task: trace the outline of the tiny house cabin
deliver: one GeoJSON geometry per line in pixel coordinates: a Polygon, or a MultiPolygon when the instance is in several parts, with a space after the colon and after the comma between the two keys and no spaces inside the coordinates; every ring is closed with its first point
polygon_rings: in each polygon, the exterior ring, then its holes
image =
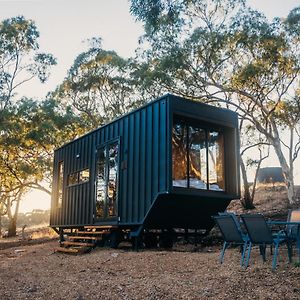
{"type": "Polygon", "coordinates": [[[88,226],[112,226],[121,230],[142,232],[149,229],[203,229],[208,231],[215,225],[210,217],[220,211],[224,211],[232,199],[239,198],[240,193],[238,152],[239,148],[238,121],[236,113],[229,110],[215,107],[168,94],[101,127],[57,149],[54,154],[53,187],[50,224],[54,229],[77,228],[88,226]]]}

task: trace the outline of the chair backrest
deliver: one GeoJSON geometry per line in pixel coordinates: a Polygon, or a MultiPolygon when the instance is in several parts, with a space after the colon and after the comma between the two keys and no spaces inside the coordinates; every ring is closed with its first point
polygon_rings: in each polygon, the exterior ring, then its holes
{"type": "Polygon", "coordinates": [[[220,230],[224,240],[227,242],[243,243],[244,242],[243,237],[241,232],[237,226],[233,216],[230,214],[221,214],[223,215],[213,216],[213,217],[220,230]]]}
{"type": "MultiPolygon", "coordinates": [[[[295,210],[290,209],[288,212],[287,222],[300,222],[300,209],[293,209],[295,210]]],[[[297,232],[299,227],[298,225],[294,225],[290,224],[288,225],[287,225],[286,229],[288,236],[292,237],[296,237],[297,236],[297,232]]]]}
{"type": "Polygon", "coordinates": [[[271,244],[273,243],[273,239],[271,231],[263,215],[259,214],[245,214],[240,216],[247,230],[249,237],[250,241],[254,244],[271,244]]]}
{"type": "Polygon", "coordinates": [[[218,214],[219,216],[226,215],[231,215],[239,231],[240,230],[242,233],[242,228],[238,218],[236,214],[232,212],[228,212],[227,211],[223,212],[219,212],[218,214]]]}

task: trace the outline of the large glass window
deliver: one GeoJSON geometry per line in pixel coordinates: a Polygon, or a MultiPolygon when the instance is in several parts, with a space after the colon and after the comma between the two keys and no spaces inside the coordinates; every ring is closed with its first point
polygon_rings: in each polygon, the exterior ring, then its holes
{"type": "Polygon", "coordinates": [[[188,186],[187,177],[187,158],[186,154],[187,144],[187,132],[186,127],[182,124],[174,124],[173,128],[172,145],[173,152],[172,150],[173,170],[173,185],[175,186],[186,187],[188,186]]]}
{"type": "Polygon", "coordinates": [[[106,158],[106,152],[105,148],[102,148],[98,150],[98,155],[97,172],[97,176],[96,197],[96,216],[99,218],[103,218],[105,213],[105,208],[106,188],[106,170],[105,166],[106,158]]]}
{"type": "Polygon", "coordinates": [[[204,129],[192,126],[189,126],[188,129],[189,136],[188,143],[188,147],[186,155],[188,157],[189,165],[188,172],[189,170],[189,187],[194,188],[203,189],[207,189],[207,168],[206,145],[206,132],[204,129]]]}
{"type": "Polygon", "coordinates": [[[172,156],[173,164],[172,168],[173,172],[173,186],[208,190],[217,190],[221,191],[225,190],[224,171],[224,146],[223,135],[221,131],[211,130],[205,127],[198,126],[184,121],[175,121],[173,126],[172,145],[172,156]]]}
{"type": "Polygon", "coordinates": [[[108,215],[111,216],[116,216],[116,206],[117,194],[118,166],[117,162],[118,156],[118,145],[119,144],[115,143],[109,146],[109,150],[108,152],[109,156],[109,160],[108,181],[108,190],[107,194],[108,202],[108,215]]]}
{"type": "Polygon", "coordinates": [[[208,155],[209,177],[209,190],[225,190],[224,177],[224,139],[223,135],[219,132],[215,131],[209,131],[208,142],[208,155]]]}

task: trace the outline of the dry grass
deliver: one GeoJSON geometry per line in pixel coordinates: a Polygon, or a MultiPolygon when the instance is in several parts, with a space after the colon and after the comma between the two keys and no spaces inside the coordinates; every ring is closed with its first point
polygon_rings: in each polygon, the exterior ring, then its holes
{"type": "Polygon", "coordinates": [[[275,272],[271,272],[271,264],[270,257],[266,263],[262,262],[257,249],[253,250],[250,266],[247,270],[239,266],[240,253],[237,248],[226,250],[224,265],[219,265],[218,260],[220,247],[204,248],[199,252],[192,252],[191,248],[177,247],[171,251],[149,250],[143,250],[137,253],[127,249],[120,249],[116,250],[99,248],[86,255],[76,256],[54,253],[53,248],[58,244],[55,242],[49,242],[45,244],[6,249],[0,252],[0,290],[1,300],[20,299],[86,299],[221,299],[287,299],[300,299],[300,285],[299,281],[300,269],[287,263],[286,249],[280,251],[278,267],[275,272]]]}
{"type": "MultiPolygon", "coordinates": [[[[98,248],[88,254],[80,256],[72,256],[64,254],[54,253],[54,248],[58,245],[57,241],[45,242],[47,238],[56,236],[46,228],[35,232],[28,232],[32,241],[39,241],[44,243],[31,245],[22,244],[17,247],[13,244],[8,248],[0,250],[0,300],[21,299],[73,299],[77,300],[110,299],[201,299],[231,300],[236,299],[260,299],[285,300],[300,299],[300,265],[293,263],[288,265],[287,252],[284,247],[280,249],[278,264],[274,273],[271,269],[271,259],[270,254],[266,263],[262,262],[258,249],[254,248],[251,255],[250,266],[246,269],[239,266],[240,254],[237,247],[226,251],[224,264],[220,265],[218,260],[222,245],[195,248],[191,245],[177,244],[173,251],[149,250],[142,250],[138,253],[133,251],[125,245],[117,250],[98,248]]],[[[262,212],[270,217],[279,216],[286,217],[288,204],[286,198],[286,190],[280,186],[259,186],[255,201],[256,212],[262,212]]],[[[238,200],[230,204],[230,209],[240,213],[244,212],[238,200]]]]}
{"type": "MultiPolygon", "coordinates": [[[[276,183],[278,184],[264,184],[258,185],[255,195],[254,203],[255,209],[253,210],[244,210],[239,200],[232,201],[228,208],[229,211],[233,211],[239,214],[244,213],[254,213],[256,212],[263,213],[265,216],[275,218],[284,219],[286,218],[289,205],[287,197],[287,192],[285,186],[282,184],[276,183]]],[[[299,186],[297,189],[298,194],[300,191],[299,186]]],[[[295,207],[299,207],[299,203],[298,205],[295,207]]]]}
{"type": "Polygon", "coordinates": [[[39,239],[48,239],[57,238],[58,235],[57,234],[52,228],[46,227],[41,227],[43,228],[39,228],[33,231],[32,232],[30,235],[30,239],[34,239],[32,240],[39,239]]]}
{"type": "Polygon", "coordinates": [[[19,246],[27,245],[27,244],[31,245],[35,244],[42,243],[49,241],[49,240],[58,239],[58,236],[56,232],[52,229],[47,226],[44,225],[43,227],[37,226],[32,227],[28,228],[25,228],[24,235],[22,235],[22,233],[21,229],[18,229],[16,237],[6,238],[0,238],[0,250],[3,249],[19,246]]]}

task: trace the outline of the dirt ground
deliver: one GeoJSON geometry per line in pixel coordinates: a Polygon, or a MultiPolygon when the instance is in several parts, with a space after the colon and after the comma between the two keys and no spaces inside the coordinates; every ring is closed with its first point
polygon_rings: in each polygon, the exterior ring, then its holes
{"type": "Polygon", "coordinates": [[[282,248],[279,254],[279,262],[275,272],[271,272],[271,260],[269,255],[267,262],[263,263],[258,253],[258,249],[254,249],[251,256],[250,266],[246,269],[239,266],[240,253],[238,248],[233,248],[226,251],[224,264],[220,265],[218,261],[221,246],[216,246],[204,248],[196,248],[192,245],[177,245],[171,251],[153,250],[142,250],[135,252],[125,245],[119,249],[96,248],[90,253],[78,256],[56,253],[52,250],[57,246],[58,241],[52,241],[40,244],[21,246],[0,250],[0,300],[23,299],[74,299],[78,300],[89,299],[228,299],[300,299],[300,268],[294,263],[288,264],[286,249],[282,248]]]}
{"type": "MultiPolygon", "coordinates": [[[[250,261],[250,266],[246,269],[239,266],[240,258],[239,248],[226,249],[224,264],[220,265],[218,260],[222,245],[213,233],[213,242],[207,244],[197,248],[193,245],[176,244],[172,250],[141,250],[135,253],[129,245],[122,243],[119,249],[96,248],[90,253],[77,256],[55,253],[54,249],[58,246],[58,237],[53,235],[48,229],[34,231],[26,231],[26,239],[21,241],[19,237],[12,239],[0,239],[0,300],[31,299],[55,300],[122,299],[162,299],[166,300],[187,299],[226,299],[230,300],[239,299],[266,299],[279,300],[300,299],[300,265],[296,263],[288,263],[286,247],[280,247],[277,269],[272,273],[271,266],[271,257],[268,250],[267,262],[263,263],[257,248],[253,249],[250,261]]],[[[256,209],[250,212],[262,212],[268,217],[275,219],[286,219],[287,207],[286,191],[280,186],[273,186],[258,187],[255,202],[256,209]]],[[[233,201],[228,209],[240,213],[246,213],[241,209],[240,201],[233,201]]],[[[294,261],[297,261],[297,255],[294,248],[294,261]]]]}

